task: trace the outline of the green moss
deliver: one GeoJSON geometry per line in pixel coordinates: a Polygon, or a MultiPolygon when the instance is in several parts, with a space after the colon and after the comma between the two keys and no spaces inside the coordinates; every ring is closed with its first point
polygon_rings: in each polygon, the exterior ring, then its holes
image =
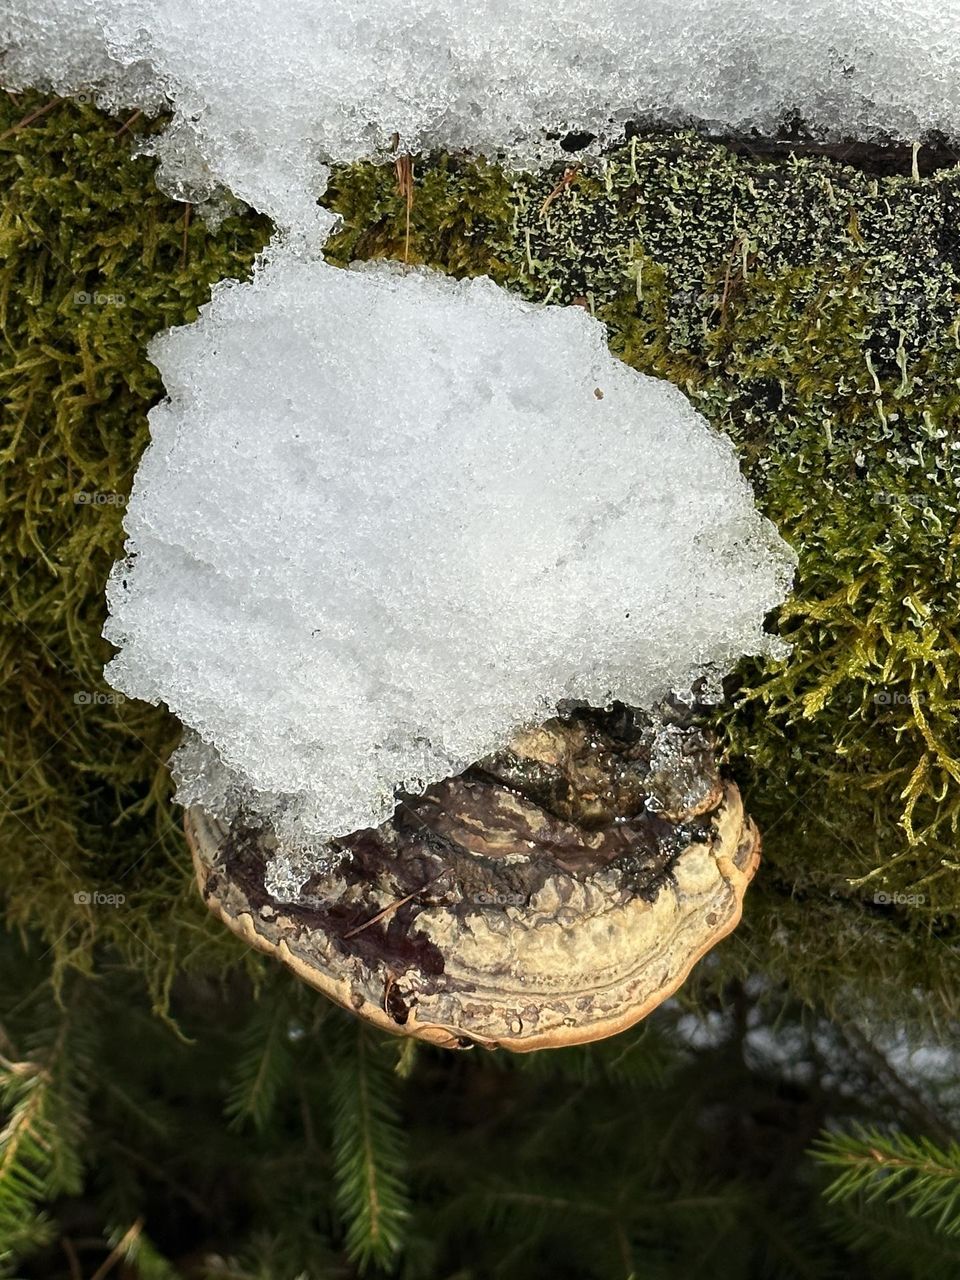
{"type": "MultiPolygon", "coordinates": [[[[892,977],[899,1013],[912,983],[926,1014],[955,1010],[957,920],[960,892],[955,844],[960,800],[956,721],[958,679],[956,538],[957,470],[960,173],[881,179],[821,159],[776,163],[737,159],[721,146],[681,137],[637,140],[606,157],[596,172],[560,186],[560,173],[518,177],[503,208],[499,188],[487,222],[498,228],[496,277],[528,297],[587,306],[610,327],[612,348],[634,367],[678,384],[715,426],[732,436],[760,503],[800,555],[795,596],[772,623],[793,645],[792,658],[780,667],[743,664],[733,712],[724,707],[716,725],[765,835],[766,869],[751,897],[745,929],[724,957],[789,978],[795,993],[832,1003],[873,995],[889,1008],[892,977]],[[505,254],[499,240],[512,207],[512,241],[505,254]],[[882,894],[924,898],[922,902],[876,902],[882,894]]],[[[398,206],[363,243],[366,255],[397,255],[403,210],[398,206]]],[[[429,227],[438,196],[417,191],[420,225],[429,227]]],[[[354,203],[339,206],[354,228],[360,212],[354,203]]]]}
{"type": "MultiPolygon", "coordinates": [[[[269,232],[268,223],[251,216],[227,219],[216,236],[155,189],[152,162],[131,157],[129,135],[115,136],[119,125],[82,104],[61,103],[36,123],[0,140],[5,206],[0,231],[4,262],[0,279],[0,327],[3,337],[2,501],[0,635],[4,737],[0,834],[7,921],[39,930],[58,962],[90,967],[94,940],[108,944],[145,973],[158,1000],[176,969],[203,951],[214,964],[234,954],[194,898],[182,839],[171,810],[165,764],[178,730],[167,714],[120,698],[102,680],[102,665],[112,650],[102,640],[104,578],[122,547],[121,511],[147,437],[146,410],[163,393],[159,376],[144,354],[147,342],[160,328],[193,320],[216,279],[246,273],[269,232]],[[77,904],[76,893],[124,894],[122,907],[77,904]]],[[[42,100],[25,95],[0,107],[0,133],[11,128],[42,100]]]]}
{"type": "MultiPolygon", "coordinates": [[[[960,170],[923,178],[877,178],[825,160],[762,161],[689,136],[634,140],[588,172],[506,176],[493,165],[441,157],[415,161],[415,197],[409,209],[391,167],[355,166],[336,172],[329,199],[345,221],[328,254],[335,263],[387,255],[466,276],[485,272],[526,297],[587,306],[609,325],[612,348],[638,369],[674,381],[735,444],[761,504],[800,555],[795,596],[770,624],[794,645],[785,664],[744,663],[716,720],[732,766],[764,831],[766,856],[742,929],[703,976],[760,969],[801,996],[833,1007],[868,998],[899,1014],[908,991],[925,1017],[956,1012],[960,744],[955,726],[960,653],[957,625],[957,425],[960,412],[960,170]],[[923,895],[923,903],[878,904],[877,892],[923,895]]],[[[191,320],[217,278],[245,275],[270,229],[251,213],[228,218],[215,233],[154,190],[151,163],[131,156],[130,135],[92,109],[65,103],[0,143],[8,206],[0,231],[5,252],[0,287],[8,409],[2,444],[4,584],[0,621],[6,743],[0,832],[9,920],[39,929],[60,961],[91,965],[94,939],[109,944],[147,974],[157,997],[181,964],[215,967],[242,954],[195,903],[186,854],[169,812],[164,763],[177,730],[165,714],[116,699],[102,682],[103,580],[122,543],[121,502],[147,438],[145,411],[162,392],[144,346],[157,329],[191,320]],[[124,910],[78,908],[72,894],[93,888],[128,894],[124,910]]],[[[3,102],[0,133],[42,100],[3,102]]]]}
{"type": "Polygon", "coordinates": [[[514,216],[510,184],[501,171],[482,161],[468,163],[440,155],[426,166],[414,165],[415,197],[408,211],[406,198],[400,193],[393,166],[358,165],[339,171],[333,180],[332,203],[343,219],[343,229],[328,243],[326,255],[329,260],[343,266],[354,260],[383,257],[432,266],[458,276],[488,275],[502,283],[512,275],[507,259],[513,239],[514,216]]]}

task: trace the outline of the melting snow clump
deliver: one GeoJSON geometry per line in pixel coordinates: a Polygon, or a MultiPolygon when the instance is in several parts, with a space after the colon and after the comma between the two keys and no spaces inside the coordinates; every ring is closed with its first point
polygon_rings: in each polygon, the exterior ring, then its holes
{"type": "Polygon", "coordinates": [[[326,224],[315,203],[326,183],[325,163],[435,148],[469,149],[523,164],[537,163],[568,130],[616,139],[627,120],[701,124],[712,129],[774,131],[797,116],[816,134],[830,139],[898,137],[912,142],[933,130],[960,139],[960,7],[957,0],[599,0],[491,0],[471,5],[455,0],[302,0],[279,5],[272,0],[7,0],[0,7],[0,82],[13,89],[32,83],[64,93],[89,92],[110,108],[173,106],[175,120],[159,143],[161,185],[182,199],[205,200],[219,183],[287,228],[323,230],[326,224]]]}
{"type": "Polygon", "coordinates": [[[380,823],[392,813],[398,789],[415,792],[501,747],[519,727],[541,722],[565,699],[649,705],[708,670],[724,672],[742,655],[777,652],[762,619],[788,592],[795,558],[758,512],[729,440],[713,431],[677,388],[631,370],[608,352],[604,327],[580,308],[529,305],[484,279],[462,282],[387,265],[345,271],[278,249],[248,284],[220,284],[196,323],[160,334],[149,348],[170,396],[150,413],[152,440],[138,471],[125,521],[128,557],[112,571],[106,636],[120,649],[106,670],[112,684],[130,696],[165,704],[194,732],[176,762],[181,799],[229,819],[242,807],[264,815],[289,842],[318,840],[380,823]]]}

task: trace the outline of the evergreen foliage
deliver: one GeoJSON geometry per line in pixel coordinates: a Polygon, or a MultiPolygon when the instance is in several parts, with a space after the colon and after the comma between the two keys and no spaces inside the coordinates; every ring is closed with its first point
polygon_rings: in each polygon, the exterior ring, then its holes
{"type": "Polygon", "coordinates": [[[885,1133],[876,1128],[861,1128],[849,1132],[832,1133],[821,1140],[817,1148],[818,1159],[829,1167],[839,1170],[826,1192],[828,1199],[844,1202],[861,1195],[867,1204],[879,1201],[906,1205],[908,1215],[933,1218],[936,1232],[954,1236],[960,1235],[960,1144],[952,1140],[944,1149],[928,1137],[915,1138],[903,1133],[885,1133]]]}
{"type": "Polygon", "coordinates": [[[960,1270],[960,1249],[956,1242],[932,1231],[928,1223],[910,1216],[901,1208],[888,1209],[881,1213],[852,1204],[846,1204],[827,1225],[832,1238],[843,1242],[856,1254],[862,1256],[872,1269],[871,1274],[881,1280],[953,1280],[960,1270]]]}
{"type": "Polygon", "coordinates": [[[122,544],[121,513],[161,385],[143,352],[156,330],[192,319],[217,279],[245,276],[271,230],[260,217],[234,209],[217,228],[155,190],[152,162],[132,153],[150,122],[109,120],[88,105],[25,94],[0,101],[2,391],[0,585],[0,887],[7,930],[0,938],[0,1272],[19,1277],[268,1280],[391,1274],[414,1280],[682,1278],[930,1277],[958,1275],[956,1098],[897,1068],[891,1027],[928,1040],[949,1037],[957,1013],[960,807],[955,441],[960,394],[960,169],[887,178],[819,159],[770,161],[688,136],[636,138],[593,169],[513,176],[471,159],[415,158],[412,205],[391,166],[339,170],[330,196],[345,219],[333,260],[388,256],[495,279],[529,297],[588,306],[610,326],[612,347],[637,368],[674,380],[736,444],[761,504],[801,555],[796,597],[770,621],[795,647],[783,665],[744,664],[717,719],[730,763],[764,832],[765,858],[738,933],[701,964],[679,998],[636,1031],[604,1044],[514,1059],[478,1052],[454,1055],[374,1036],[226,933],[199,902],[164,769],[178,729],[166,713],[121,699],[102,682],[103,581],[122,544]]]}
{"type": "Polygon", "coordinates": [[[346,1247],[349,1257],[358,1263],[362,1275],[371,1263],[389,1264],[403,1245],[408,1210],[406,1188],[407,1182],[404,1142],[395,1101],[395,1065],[387,1059],[393,1048],[360,1024],[344,1028],[331,1040],[332,1066],[332,1133],[337,1206],[347,1226],[346,1247]]]}

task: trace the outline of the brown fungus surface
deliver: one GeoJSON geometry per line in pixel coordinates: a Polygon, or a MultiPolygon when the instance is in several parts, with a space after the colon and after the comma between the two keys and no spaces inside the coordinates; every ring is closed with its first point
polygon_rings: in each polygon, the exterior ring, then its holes
{"type": "Polygon", "coordinates": [[[399,803],[389,823],[338,840],[332,871],[309,880],[296,903],[277,901],[264,886],[275,839],[253,818],[226,827],[195,807],[187,813],[186,826],[202,895],[212,910],[249,943],[278,957],[312,986],[381,1028],[453,1048],[476,1044],[522,1051],[594,1041],[631,1026],[676,990],[697,960],[739,923],[744,892],[759,863],[760,840],[733,784],[720,779],[711,745],[699,729],[671,710],[656,720],[619,704],[607,712],[580,707],[516,736],[507,749],[399,803]]]}

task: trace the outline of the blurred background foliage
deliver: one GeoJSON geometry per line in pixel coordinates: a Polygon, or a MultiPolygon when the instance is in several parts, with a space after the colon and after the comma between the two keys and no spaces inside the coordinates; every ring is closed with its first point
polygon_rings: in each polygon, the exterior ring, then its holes
{"type": "Polygon", "coordinates": [[[329,1277],[389,1272],[412,1277],[955,1277],[960,1271],[960,1160],[950,1043],[957,1024],[960,773],[958,732],[957,503],[960,391],[960,169],[903,163],[899,175],[812,156],[771,157],[686,135],[634,137],[598,161],[571,160],[548,173],[510,175],[472,158],[422,157],[336,171],[329,199],[345,220],[328,253],[336,263],[384,255],[456,274],[486,274],[529,298],[584,306],[608,324],[613,349],[637,369],[673,380],[735,444],[759,502],[800,556],[795,596],[769,623],[794,645],[785,663],[743,663],[713,719],[728,762],[764,832],[765,858],[739,930],[703,963],[681,997],[635,1032],[598,1047],[512,1059],[476,1052],[454,1056],[372,1036],[227,934],[200,905],[164,767],[178,731],[169,715],[116,695],[102,682],[104,581],[122,546],[122,510],[162,387],[145,349],[158,329],[193,320],[218,279],[245,277],[271,232],[265,220],[226,201],[199,211],[161,195],[136,144],[157,122],[109,119],[90,105],[23,94],[0,99],[2,415],[0,431],[0,692],[3,720],[0,809],[0,1274],[62,1277],[329,1277]]]}

